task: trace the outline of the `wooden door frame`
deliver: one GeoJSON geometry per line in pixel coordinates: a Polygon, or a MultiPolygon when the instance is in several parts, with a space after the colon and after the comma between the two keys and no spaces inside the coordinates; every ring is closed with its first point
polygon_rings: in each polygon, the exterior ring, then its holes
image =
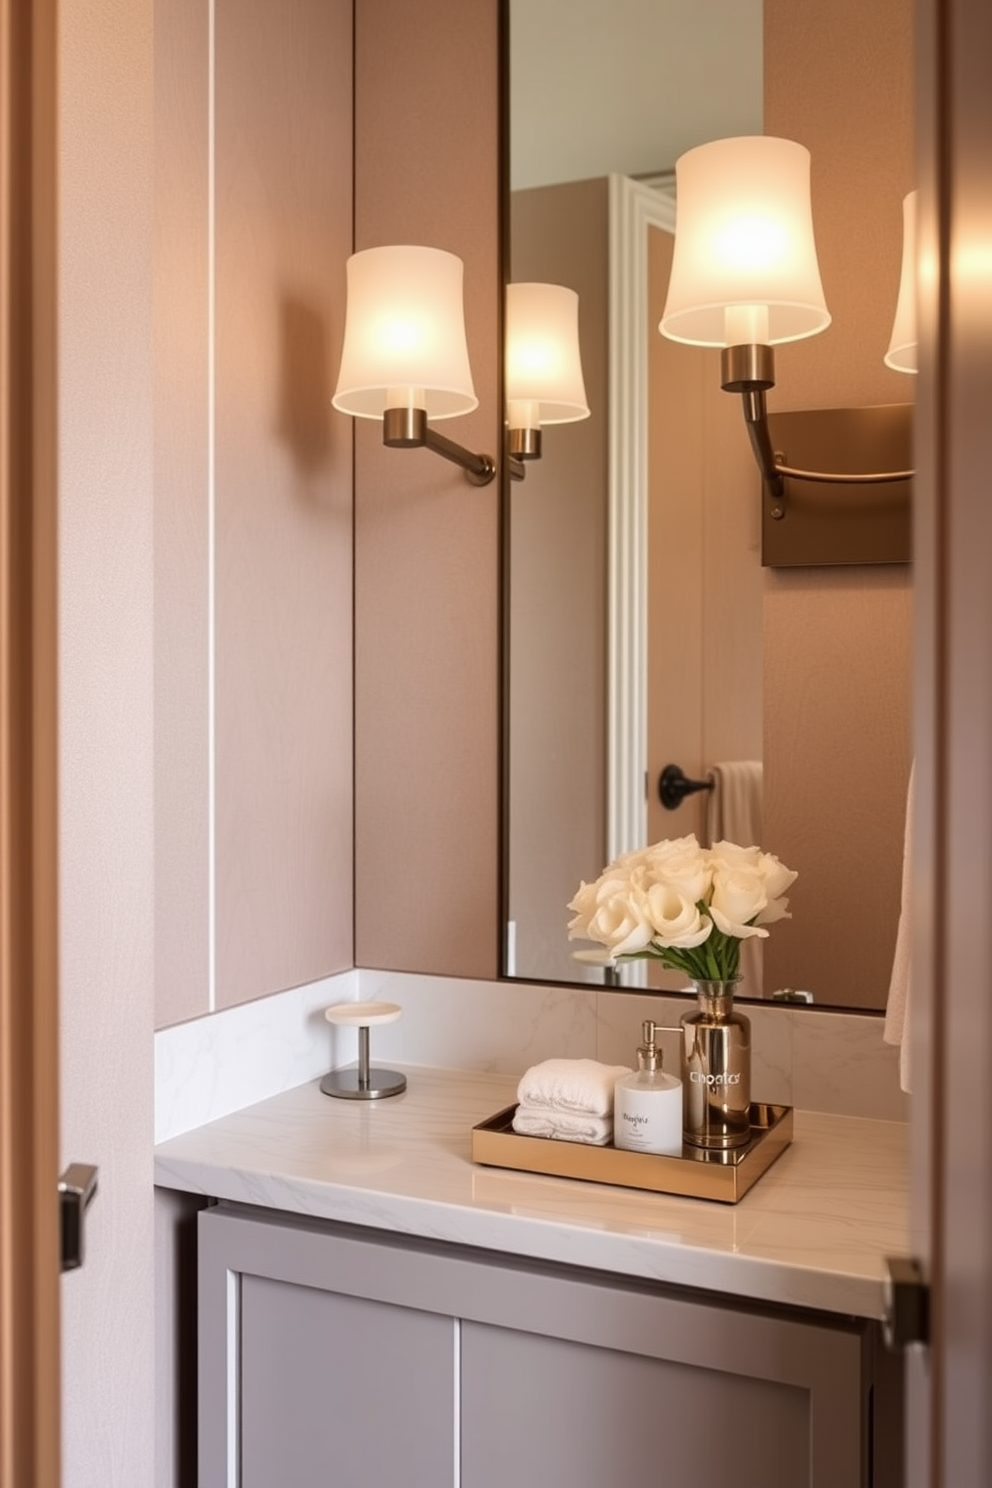
{"type": "Polygon", "coordinates": [[[57,902],[57,352],[57,0],[0,0],[0,1486],[54,1488],[60,1482],[59,1341],[57,902]]]}
{"type": "Polygon", "coordinates": [[[908,1362],[909,1488],[969,1488],[992,1481],[992,1178],[992,998],[988,985],[992,938],[992,599],[987,573],[992,542],[992,434],[988,412],[992,397],[992,114],[984,67],[992,42],[992,16],[983,0],[917,0],[920,342],[915,532],[917,621],[914,731],[917,749],[912,1030],[913,1230],[931,1290],[930,1348],[912,1355],[908,1362]]]}

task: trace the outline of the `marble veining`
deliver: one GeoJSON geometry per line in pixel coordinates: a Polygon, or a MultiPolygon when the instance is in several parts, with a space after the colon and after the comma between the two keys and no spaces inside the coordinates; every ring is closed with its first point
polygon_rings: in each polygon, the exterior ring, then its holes
{"type": "Polygon", "coordinates": [[[314,1080],[157,1145],[154,1180],[164,1186],[301,1214],[742,1296],[868,1317],[882,1316],[885,1256],[908,1252],[908,1132],[904,1123],[796,1111],[794,1144],[738,1205],[733,1206],[484,1167],[470,1161],[470,1128],[514,1099],[515,1079],[506,1075],[408,1066],[408,1091],[381,1103],[342,1102],[323,1096],[314,1080]]]}
{"type": "Polygon", "coordinates": [[[155,1133],[157,1142],[208,1122],[357,1058],[357,1033],[351,1029],[332,1029],[323,1017],[323,1009],[332,1002],[358,999],[358,972],[350,971],[290,991],[238,1005],[211,1016],[171,1026],[155,1035],[155,1133]]]}

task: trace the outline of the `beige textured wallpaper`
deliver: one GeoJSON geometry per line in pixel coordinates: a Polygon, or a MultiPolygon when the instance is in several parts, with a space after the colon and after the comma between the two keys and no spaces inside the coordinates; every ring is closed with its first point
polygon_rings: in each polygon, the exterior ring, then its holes
{"type": "Polygon", "coordinates": [[[329,409],[343,333],[343,305],[335,273],[351,248],[351,7],[318,0],[220,0],[216,12],[216,487],[215,628],[216,664],[216,1001],[224,1006],[319,978],[353,965],[351,439],[329,409]]]}
{"type": "MultiPolygon", "coordinates": [[[[767,572],[765,596],[765,699],[766,845],[801,873],[792,894],[793,920],[777,928],[767,944],[767,972],[772,985],[809,986],[821,1001],[884,1006],[897,924],[904,816],[910,757],[910,642],[912,571],[898,567],[767,572]]],[[[773,410],[912,401],[913,379],[883,366],[901,267],[901,199],[912,187],[913,8],[909,0],[836,0],[827,7],[812,0],[765,0],[765,131],[797,139],[811,150],[814,219],[823,284],[834,322],[824,334],[779,350],[778,386],[768,398],[773,410]]]]}
{"type": "Polygon", "coordinates": [[[208,9],[202,0],[171,0],[156,5],[155,86],[155,516],[155,734],[160,765],[155,777],[156,945],[156,1021],[160,1026],[205,1012],[209,1002],[210,890],[209,831],[210,793],[209,718],[209,546],[207,480],[210,443],[209,368],[206,346],[209,311],[208,131],[209,127],[208,9]]]}
{"type": "Polygon", "coordinates": [[[319,978],[353,965],[352,640],[352,451],[350,430],[331,417],[330,400],[343,330],[344,296],[337,274],[351,249],[352,147],[351,5],[311,0],[218,0],[214,7],[214,67],[211,79],[207,0],[162,0],[156,11],[156,360],[156,1017],[161,1026],[319,978]]]}
{"type": "Polygon", "coordinates": [[[593,880],[606,862],[607,613],[609,409],[609,181],[605,177],[513,193],[511,205],[511,279],[564,284],[579,295],[579,332],[589,419],[544,430],[544,454],[510,491],[510,669],[509,918],[514,922],[517,973],[528,977],[601,981],[602,973],[574,963],[566,935],[567,905],[582,879],[593,880]]]}
{"type": "Polygon", "coordinates": [[[718,353],[674,343],[656,332],[667,294],[674,238],[657,228],[649,233],[649,484],[649,614],[648,675],[649,837],[652,841],[704,829],[704,795],[692,795],[674,812],[662,807],[657,794],[658,775],[667,763],[678,763],[690,777],[702,778],[715,763],[762,758],[762,586],[757,479],[736,403],[719,388],[718,353]]]}
{"type": "MultiPolygon", "coordinates": [[[[715,764],[762,759],[763,679],[762,631],[763,581],[760,559],[758,483],[737,404],[719,387],[718,352],[675,343],[657,333],[670,278],[674,238],[670,233],[652,227],[648,247],[649,488],[648,565],[648,840],[655,841],[694,832],[707,842],[705,793],[692,794],[674,811],[662,806],[657,785],[664,766],[677,763],[690,778],[704,779],[715,764]]],[[[741,966],[747,996],[762,995],[762,955],[750,947],[741,966]]],[[[648,966],[648,985],[676,989],[685,987],[685,976],[648,966]]]]}
{"type": "MultiPolygon", "coordinates": [[[[363,966],[492,978],[498,970],[499,778],[498,487],[473,488],[456,467],[422,450],[384,450],[379,425],[356,421],[355,646],[356,960],[363,966]]],[[[403,242],[441,247],[464,258],[467,339],[479,407],[473,414],[446,422],[442,432],[467,446],[495,454],[499,441],[498,381],[497,0],[426,0],[414,7],[384,0],[363,0],[356,13],[356,248],[403,242]]]]}

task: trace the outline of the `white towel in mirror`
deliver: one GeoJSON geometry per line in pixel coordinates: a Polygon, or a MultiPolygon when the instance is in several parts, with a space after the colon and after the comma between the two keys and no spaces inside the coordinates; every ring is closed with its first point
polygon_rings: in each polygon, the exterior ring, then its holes
{"type": "MultiPolygon", "coordinates": [[[[743,847],[762,845],[762,804],[763,770],[762,762],[749,760],[717,763],[709,771],[713,784],[708,794],[706,813],[706,833],[709,846],[719,841],[733,842],[743,847]]],[[[741,945],[740,971],[746,996],[763,996],[763,947],[760,937],[751,937],[741,945]]]]}

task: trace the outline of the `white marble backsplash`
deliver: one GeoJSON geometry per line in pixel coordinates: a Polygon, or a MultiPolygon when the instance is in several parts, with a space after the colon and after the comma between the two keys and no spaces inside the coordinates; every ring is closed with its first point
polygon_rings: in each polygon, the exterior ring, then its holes
{"type": "MultiPolygon", "coordinates": [[[[518,1075],[535,1062],[553,1056],[597,1058],[609,1063],[633,1064],[642,1020],[676,1024],[686,1002],[675,998],[627,992],[471,980],[364,970],[349,972],[160,1031],[156,1036],[156,1142],[163,1141],[312,1079],[357,1057],[357,1033],[327,1024],[322,1009],[340,1001],[393,1001],[404,1009],[399,1021],[370,1030],[372,1064],[400,1063],[518,1075]]],[[[834,1114],[901,1120],[908,1118],[908,1099],[898,1088],[898,1049],[883,1043],[881,1016],[745,1004],[752,1022],[753,1098],[834,1114]]],[[[667,1067],[677,1068],[677,1034],[661,1035],[667,1067]]]]}
{"type": "Polygon", "coordinates": [[[347,1064],[357,1057],[357,1036],[353,1030],[331,1028],[322,1012],[332,1002],[358,1000],[359,972],[352,971],[157,1031],[155,1038],[155,1141],[159,1142],[297,1086],[336,1065],[347,1064]]]}

